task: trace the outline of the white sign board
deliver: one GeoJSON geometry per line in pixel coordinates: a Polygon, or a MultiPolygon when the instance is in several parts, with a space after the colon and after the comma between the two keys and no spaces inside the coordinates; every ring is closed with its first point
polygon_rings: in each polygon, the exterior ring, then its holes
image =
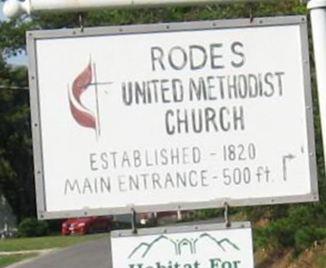
{"type": "Polygon", "coordinates": [[[222,206],[226,201],[233,206],[318,200],[310,88],[306,22],[304,17],[295,17],[259,19],[254,24],[247,20],[201,22],[87,29],[83,32],[75,30],[29,32],[28,37],[30,64],[31,100],[39,216],[47,218],[77,215],[128,213],[133,206],[138,212],[200,208],[222,206]]]}
{"type": "Polygon", "coordinates": [[[158,228],[143,230],[139,230],[140,234],[136,235],[131,235],[129,231],[120,232],[116,231],[112,233],[111,241],[112,263],[112,268],[216,268],[254,268],[253,256],[252,235],[251,229],[249,223],[235,223],[234,227],[226,229],[221,225],[211,225],[192,227],[173,227],[166,229],[158,228]]]}

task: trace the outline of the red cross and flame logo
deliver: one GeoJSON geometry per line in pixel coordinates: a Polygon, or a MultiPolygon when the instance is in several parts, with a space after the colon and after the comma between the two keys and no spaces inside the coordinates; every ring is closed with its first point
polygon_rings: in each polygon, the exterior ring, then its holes
{"type": "Polygon", "coordinates": [[[70,108],[71,113],[73,117],[78,124],[83,127],[94,129],[96,134],[97,139],[101,136],[100,116],[99,103],[98,86],[105,84],[111,84],[111,82],[98,83],[97,80],[96,69],[96,65],[90,61],[86,67],[74,80],[71,89],[68,85],[68,96],[70,108]],[[84,93],[92,88],[95,94],[96,104],[96,111],[94,112],[87,107],[83,103],[81,98],[84,93]]]}

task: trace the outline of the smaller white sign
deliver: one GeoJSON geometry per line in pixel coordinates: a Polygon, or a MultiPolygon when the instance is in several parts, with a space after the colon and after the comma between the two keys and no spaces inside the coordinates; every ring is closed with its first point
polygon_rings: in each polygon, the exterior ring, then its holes
{"type": "Polygon", "coordinates": [[[134,235],[129,231],[116,231],[112,233],[111,243],[112,253],[112,267],[117,268],[249,268],[254,267],[252,239],[252,233],[250,223],[246,222],[244,223],[234,223],[231,228],[225,228],[225,224],[216,224],[197,226],[183,226],[164,228],[143,229],[138,231],[138,234],[134,235]]]}

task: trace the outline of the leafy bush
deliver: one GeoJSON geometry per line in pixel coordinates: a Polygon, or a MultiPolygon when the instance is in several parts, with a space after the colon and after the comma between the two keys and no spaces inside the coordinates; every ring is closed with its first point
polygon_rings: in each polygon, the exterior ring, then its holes
{"type": "Polygon", "coordinates": [[[297,231],[295,234],[295,247],[296,249],[301,251],[309,247],[315,242],[321,241],[325,239],[326,239],[326,228],[315,228],[303,227],[302,229],[297,231]]]}
{"type": "Polygon", "coordinates": [[[22,220],[18,227],[18,235],[21,237],[35,237],[44,236],[48,234],[48,230],[49,230],[47,222],[43,221],[38,221],[37,219],[33,218],[24,218],[26,219],[22,220]]]}
{"type": "Polygon", "coordinates": [[[299,205],[289,208],[287,216],[273,221],[268,226],[261,228],[257,228],[255,231],[255,247],[259,248],[263,247],[266,248],[270,247],[275,248],[293,247],[297,251],[302,251],[311,246],[314,242],[318,242],[326,239],[326,224],[324,219],[325,215],[325,207],[322,205],[299,205]]]}
{"type": "Polygon", "coordinates": [[[48,234],[51,235],[57,235],[61,233],[61,228],[63,220],[48,220],[46,221],[48,225],[48,234]]]}
{"type": "Polygon", "coordinates": [[[296,229],[289,224],[289,218],[283,218],[285,219],[278,220],[272,223],[266,227],[257,229],[255,233],[256,247],[262,247],[266,248],[273,247],[271,248],[288,247],[294,245],[294,233],[296,229]]]}

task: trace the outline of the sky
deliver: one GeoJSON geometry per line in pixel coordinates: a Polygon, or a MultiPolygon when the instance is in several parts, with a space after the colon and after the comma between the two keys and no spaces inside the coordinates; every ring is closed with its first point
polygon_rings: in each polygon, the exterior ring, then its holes
{"type": "Polygon", "coordinates": [[[0,10],[1,8],[0,13],[0,20],[4,20],[5,18],[5,17],[2,10],[3,8],[3,2],[0,2],[0,10]]]}
{"type": "MultiPolygon", "coordinates": [[[[25,55],[20,55],[18,56],[9,58],[7,61],[7,63],[15,65],[27,65],[27,56],[25,55]]],[[[3,13],[3,2],[0,2],[0,19],[1,21],[6,19],[3,13]]]]}

